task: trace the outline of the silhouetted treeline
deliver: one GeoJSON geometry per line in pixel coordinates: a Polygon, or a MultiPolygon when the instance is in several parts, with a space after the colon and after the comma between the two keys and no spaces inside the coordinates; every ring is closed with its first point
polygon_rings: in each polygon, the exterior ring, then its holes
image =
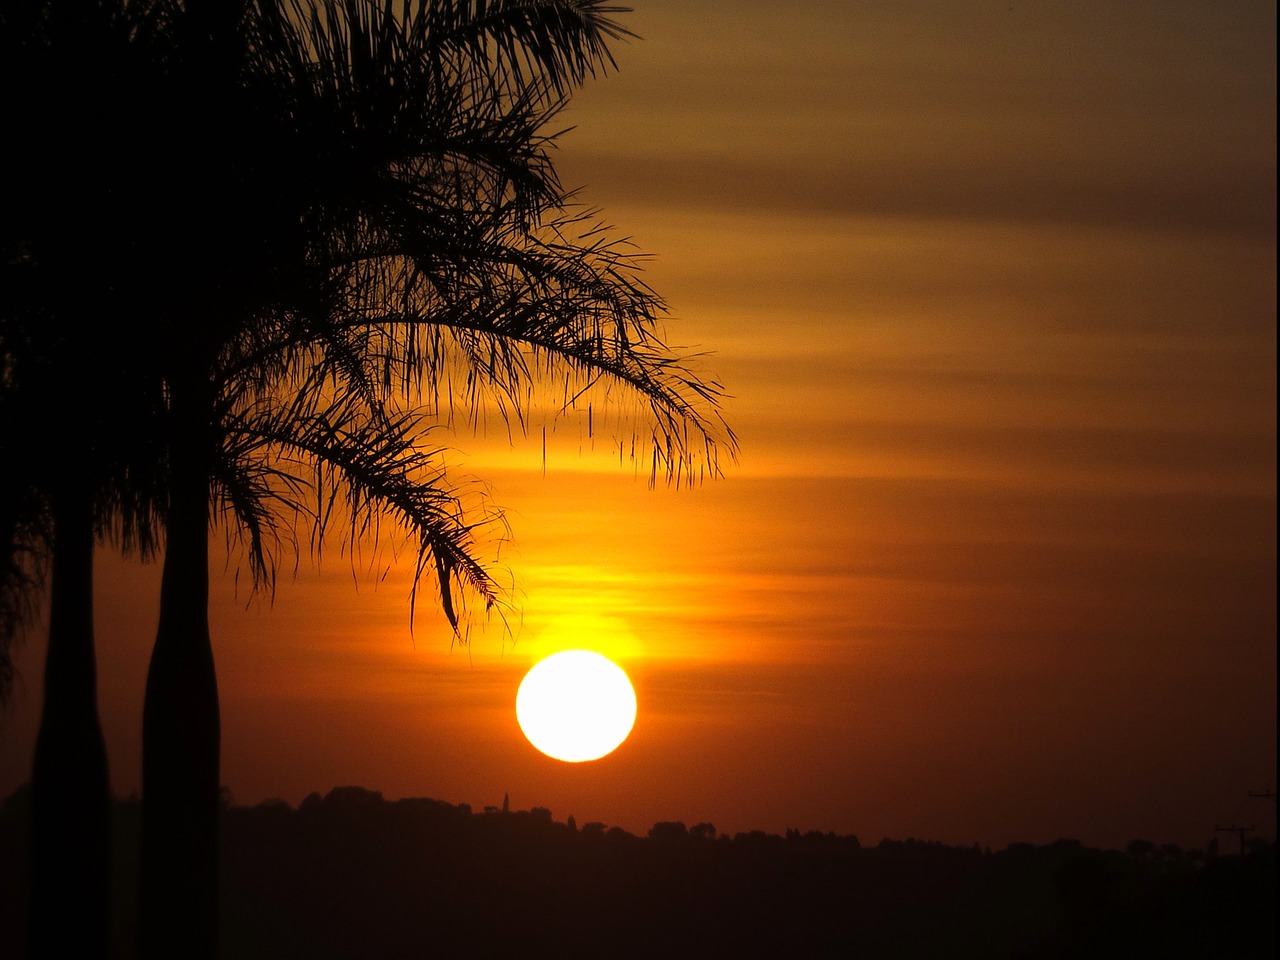
{"type": "MultiPolygon", "coordinates": [[[[559,822],[548,809],[482,811],[429,799],[384,800],[378,792],[345,786],[309,797],[295,809],[280,800],[249,807],[223,804],[222,955],[229,960],[446,957],[675,957],[1046,958],[1272,958],[1276,947],[1276,864],[1274,843],[1255,841],[1247,855],[1219,855],[1136,841],[1122,851],[1092,849],[1068,839],[1046,845],[1014,844],[1000,851],[907,839],[864,848],[854,836],[812,832],[718,834],[712,824],[656,823],[644,838],[601,823],[559,822]]],[[[0,930],[7,943],[0,955],[21,956],[26,897],[29,794],[23,787],[0,807],[0,930]]],[[[133,957],[136,861],[116,864],[113,887],[113,957],[133,957]]],[[[113,810],[118,851],[136,850],[137,802],[118,799],[113,810]]]]}

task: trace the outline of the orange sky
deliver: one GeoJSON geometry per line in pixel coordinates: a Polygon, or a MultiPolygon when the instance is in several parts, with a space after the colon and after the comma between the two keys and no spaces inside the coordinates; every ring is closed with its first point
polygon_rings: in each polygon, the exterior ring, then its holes
{"type": "MultiPolygon", "coordinates": [[[[350,784],[458,803],[536,806],[641,832],[657,820],[712,821],[721,831],[806,829],[995,846],[1068,837],[1116,847],[1136,837],[1202,846],[1225,820],[1274,836],[1274,805],[1246,793],[1276,787],[1276,447],[1275,4],[1268,2],[809,2],[638,0],[625,22],[644,39],[616,48],[620,71],[577,94],[557,162],[563,180],[654,257],[645,276],[671,304],[670,342],[715,351],[705,367],[734,395],[725,408],[743,449],[723,480],[688,490],[653,489],[575,422],[557,424],[544,477],[540,442],[456,436],[458,467],[486,480],[513,527],[501,557],[515,575],[523,620],[452,649],[442,616],[424,609],[410,638],[404,575],[357,582],[339,555],[281,585],[273,608],[235,601],[230,575],[214,583],[213,627],[223,710],[223,780],[243,804],[350,784]],[[606,760],[572,766],[541,756],[518,733],[515,688],[534,659],[569,645],[599,646],[633,674],[640,710],[633,736],[606,760]]],[[[98,596],[101,701],[116,791],[136,790],[143,686],[159,571],[102,557],[98,596]]],[[[40,637],[23,648],[24,686],[0,729],[0,795],[27,779],[39,705],[40,637]]]]}

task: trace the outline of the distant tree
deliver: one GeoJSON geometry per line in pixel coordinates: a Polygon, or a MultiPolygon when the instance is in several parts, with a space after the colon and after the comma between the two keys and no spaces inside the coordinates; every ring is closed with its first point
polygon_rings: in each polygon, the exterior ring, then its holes
{"type": "Polygon", "coordinates": [[[685,824],[680,821],[664,821],[654,823],[648,832],[649,839],[661,842],[667,842],[685,839],[689,835],[685,824]]]}
{"type": "Polygon", "coordinates": [[[1152,859],[1157,854],[1157,847],[1155,843],[1151,841],[1143,839],[1135,839],[1128,844],[1125,848],[1125,853],[1130,857],[1136,860],[1145,861],[1152,859]]]}
{"type": "Polygon", "coordinates": [[[325,806],[335,809],[362,810],[369,810],[382,808],[385,804],[385,800],[381,791],[373,790],[358,786],[333,787],[323,800],[325,806]]]}

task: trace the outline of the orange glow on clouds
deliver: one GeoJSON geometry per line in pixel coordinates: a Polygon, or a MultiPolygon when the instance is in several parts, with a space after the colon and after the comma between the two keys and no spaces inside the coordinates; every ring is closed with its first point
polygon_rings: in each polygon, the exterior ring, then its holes
{"type": "MultiPolygon", "coordinates": [[[[630,459],[631,410],[540,407],[525,437],[493,416],[431,438],[452,448],[452,475],[480,478],[510,523],[510,542],[488,544],[516,587],[509,621],[478,618],[464,646],[424,595],[412,635],[402,566],[380,583],[335,554],[280,584],[275,603],[246,606],[220,571],[214,583],[213,631],[224,718],[224,779],[240,801],[301,797],[342,784],[482,806],[502,799],[644,831],[656,820],[711,821],[722,831],[798,828],[994,845],[1066,837],[1122,846],[1137,836],[1203,846],[1215,821],[1251,823],[1267,814],[1245,792],[1274,786],[1276,745],[1275,4],[1086,5],[1066,8],[945,3],[784,5],[650,0],[627,21],[644,39],[618,48],[620,73],[587,85],[572,101],[556,169],[646,253],[643,278],[671,303],[670,343],[713,353],[701,367],[731,393],[724,410],[743,447],[724,479],[687,489],[650,488],[644,442],[630,459]],[[626,663],[646,712],[623,749],[589,765],[548,764],[529,753],[512,706],[523,673],[546,654],[581,645],[626,663]]],[[[104,559],[97,570],[101,698],[116,791],[138,789],[139,722],[158,571],[104,559]]],[[[26,779],[37,717],[42,632],[21,650],[25,691],[0,733],[0,793],[26,779]]]]}

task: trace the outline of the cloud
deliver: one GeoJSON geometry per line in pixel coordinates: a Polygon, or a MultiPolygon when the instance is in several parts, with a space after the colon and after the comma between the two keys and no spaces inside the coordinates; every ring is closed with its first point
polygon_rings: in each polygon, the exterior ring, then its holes
{"type": "Polygon", "coordinates": [[[645,41],[626,48],[620,74],[583,90],[568,115],[578,126],[565,140],[564,172],[590,169],[592,195],[614,201],[747,211],[1101,224],[1275,235],[1275,11],[1273,3],[1236,3],[1229,13],[1207,3],[1026,5],[1010,9],[950,3],[822,4],[801,10],[745,1],[732,7],[655,4],[636,19],[645,41]]]}
{"type": "Polygon", "coordinates": [[[648,155],[640,151],[606,155],[578,152],[575,161],[590,167],[597,182],[606,184],[590,196],[607,197],[610,205],[641,203],[683,209],[728,209],[743,213],[861,217],[901,217],[1003,222],[1018,221],[1200,231],[1223,231],[1257,237],[1276,235],[1275,168],[1243,158],[1211,170],[1160,170],[1157,165],[1105,171],[1076,168],[1068,162],[1040,166],[1014,154],[991,159],[963,155],[962,149],[950,156],[906,155],[887,161],[850,157],[792,162],[748,156],[648,155]]]}

